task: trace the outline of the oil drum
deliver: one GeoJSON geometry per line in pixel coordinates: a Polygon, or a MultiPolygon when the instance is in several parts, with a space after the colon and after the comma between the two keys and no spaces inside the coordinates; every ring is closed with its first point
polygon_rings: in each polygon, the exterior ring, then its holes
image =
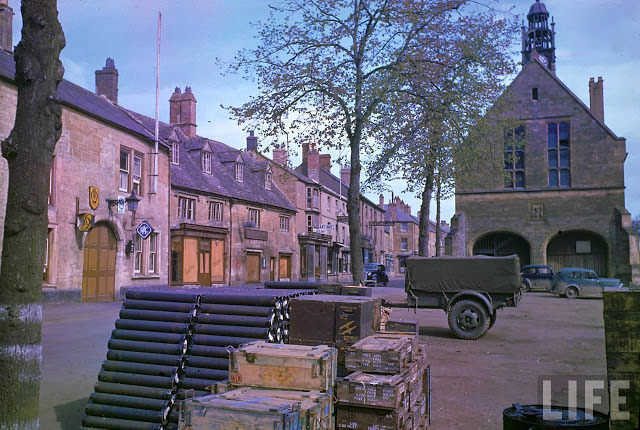
{"type": "Polygon", "coordinates": [[[528,430],[569,429],[609,430],[609,419],[607,415],[596,411],[588,412],[580,408],[570,411],[569,408],[563,406],[521,405],[515,402],[512,407],[506,408],[503,412],[503,430],[528,430]]]}

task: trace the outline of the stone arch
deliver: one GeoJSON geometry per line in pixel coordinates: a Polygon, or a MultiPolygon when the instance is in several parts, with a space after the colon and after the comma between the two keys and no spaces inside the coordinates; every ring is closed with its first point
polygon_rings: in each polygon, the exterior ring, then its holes
{"type": "Polygon", "coordinates": [[[469,244],[469,250],[471,255],[479,255],[502,256],[511,255],[515,254],[519,256],[521,266],[530,264],[531,254],[531,246],[528,240],[519,234],[505,230],[500,230],[483,233],[477,236],[469,244]]]}
{"type": "Polygon", "coordinates": [[[556,272],[564,267],[573,267],[584,268],[593,270],[600,276],[606,276],[609,272],[610,253],[611,247],[607,239],[600,234],[588,229],[572,228],[574,229],[559,230],[548,237],[544,244],[544,248],[547,264],[551,265],[556,272]]]}

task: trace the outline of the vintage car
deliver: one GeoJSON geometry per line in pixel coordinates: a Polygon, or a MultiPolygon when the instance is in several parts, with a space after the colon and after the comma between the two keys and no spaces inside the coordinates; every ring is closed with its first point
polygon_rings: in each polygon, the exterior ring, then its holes
{"type": "Polygon", "coordinates": [[[385,272],[385,266],[380,263],[364,263],[364,281],[365,285],[370,286],[374,286],[381,285],[386,286],[388,282],[388,277],[385,272]]]}
{"type": "Polygon", "coordinates": [[[555,275],[551,266],[545,265],[527,265],[522,267],[521,275],[522,275],[522,292],[535,291],[548,291],[551,289],[555,275]]]}
{"type": "Polygon", "coordinates": [[[580,268],[563,268],[557,273],[552,287],[550,291],[555,294],[568,298],[575,298],[579,296],[589,296],[602,297],[603,290],[606,288],[620,288],[624,286],[619,279],[605,278],[601,278],[592,270],[580,268]]]}

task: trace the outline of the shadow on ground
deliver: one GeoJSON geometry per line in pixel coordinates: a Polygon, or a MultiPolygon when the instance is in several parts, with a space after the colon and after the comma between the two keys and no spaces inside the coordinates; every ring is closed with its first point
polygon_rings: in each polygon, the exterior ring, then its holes
{"type": "Polygon", "coordinates": [[[437,337],[443,338],[454,339],[455,337],[448,328],[436,327],[432,327],[421,326],[419,329],[419,334],[428,336],[437,337]]]}
{"type": "Polygon", "coordinates": [[[62,430],[77,430],[81,423],[84,409],[89,399],[90,398],[84,397],[65,404],[58,405],[54,407],[56,418],[62,430]]]}

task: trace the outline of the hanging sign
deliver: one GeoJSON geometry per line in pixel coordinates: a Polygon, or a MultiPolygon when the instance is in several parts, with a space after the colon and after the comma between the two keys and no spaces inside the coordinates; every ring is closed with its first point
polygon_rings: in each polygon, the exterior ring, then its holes
{"type": "Polygon", "coordinates": [[[125,197],[119,196],[118,199],[117,208],[118,206],[118,214],[124,214],[125,212],[125,208],[126,202],[125,197]]]}
{"type": "Polygon", "coordinates": [[[91,230],[94,226],[95,220],[95,215],[87,213],[81,213],[83,214],[78,214],[77,219],[77,224],[76,222],[77,227],[80,232],[87,232],[91,230]]]}
{"type": "Polygon", "coordinates": [[[150,224],[145,220],[140,223],[136,229],[137,234],[143,239],[145,239],[150,236],[150,235],[154,230],[150,224]]]}
{"type": "Polygon", "coordinates": [[[98,208],[99,204],[99,189],[96,187],[90,186],[89,189],[89,204],[91,208],[91,209],[95,210],[98,208]]]}

